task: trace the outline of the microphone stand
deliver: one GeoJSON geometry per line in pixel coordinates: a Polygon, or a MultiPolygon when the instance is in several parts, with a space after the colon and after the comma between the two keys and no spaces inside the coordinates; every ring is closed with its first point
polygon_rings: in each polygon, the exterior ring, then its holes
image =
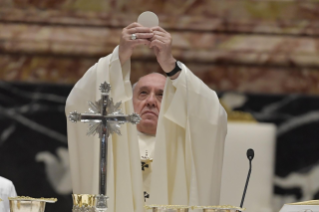
{"type": "Polygon", "coordinates": [[[246,181],[245,187],[243,193],[242,199],[240,204],[240,208],[242,208],[244,201],[248,185],[249,180],[250,178],[252,166],[251,162],[254,157],[254,150],[252,149],[248,149],[247,152],[247,157],[249,160],[249,169],[246,181]]]}
{"type": "Polygon", "coordinates": [[[242,198],[240,205],[241,209],[242,207],[244,202],[245,196],[247,190],[248,184],[250,178],[251,170],[251,160],[249,160],[249,164],[250,166],[247,177],[245,186],[242,198]]]}

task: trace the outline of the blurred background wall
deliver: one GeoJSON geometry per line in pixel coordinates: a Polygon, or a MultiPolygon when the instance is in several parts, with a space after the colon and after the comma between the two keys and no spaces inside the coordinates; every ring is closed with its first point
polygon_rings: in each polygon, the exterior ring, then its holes
{"type": "MultiPolygon", "coordinates": [[[[319,137],[317,132],[319,125],[319,1],[303,1],[293,0],[289,1],[203,0],[168,1],[140,0],[131,1],[117,0],[108,1],[102,0],[0,0],[0,175],[10,179],[15,184],[18,195],[26,195],[34,197],[58,197],[59,201],[52,205],[47,206],[47,211],[70,211],[72,203],[70,195],[72,191],[69,171],[64,106],[67,96],[75,82],[100,58],[110,53],[118,43],[122,28],[137,20],[138,15],[145,11],[154,11],[159,17],[161,26],[173,35],[173,55],[184,63],[209,86],[222,96],[231,93],[238,102],[229,107],[233,110],[251,113],[257,121],[277,124],[277,129],[274,180],[274,211],[287,202],[319,198],[319,137]]],[[[137,48],[132,57],[132,72],[131,79],[134,83],[139,77],[147,73],[161,70],[150,50],[146,48],[137,48]]]]}

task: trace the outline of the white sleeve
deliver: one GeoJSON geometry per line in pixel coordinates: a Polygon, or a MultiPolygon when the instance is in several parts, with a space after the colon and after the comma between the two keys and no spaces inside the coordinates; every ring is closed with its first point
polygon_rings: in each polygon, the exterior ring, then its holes
{"type": "Polygon", "coordinates": [[[11,184],[8,196],[11,197],[16,197],[17,195],[15,188],[15,187],[12,182],[11,184]]]}
{"type": "Polygon", "coordinates": [[[193,171],[196,187],[193,186],[190,192],[190,199],[194,199],[198,198],[198,200],[194,200],[193,204],[206,205],[218,204],[219,200],[222,170],[222,165],[225,139],[227,131],[227,115],[220,103],[216,92],[211,89],[197,77],[184,65],[182,71],[176,81],[168,80],[165,91],[169,91],[171,93],[164,94],[167,105],[167,110],[163,112],[165,117],[185,129],[187,137],[189,136],[192,161],[194,167],[193,171]]]}

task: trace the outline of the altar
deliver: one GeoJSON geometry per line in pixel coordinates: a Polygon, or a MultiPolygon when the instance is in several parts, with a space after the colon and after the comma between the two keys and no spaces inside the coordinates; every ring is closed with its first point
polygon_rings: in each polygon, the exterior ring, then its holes
{"type": "Polygon", "coordinates": [[[249,167],[249,162],[246,156],[246,151],[250,148],[254,149],[255,156],[252,162],[252,171],[243,208],[246,208],[245,212],[272,212],[273,179],[275,152],[275,137],[276,129],[274,124],[261,123],[228,122],[228,131],[225,143],[222,178],[221,196],[220,205],[230,204],[231,205],[239,205],[243,192],[249,167]]]}

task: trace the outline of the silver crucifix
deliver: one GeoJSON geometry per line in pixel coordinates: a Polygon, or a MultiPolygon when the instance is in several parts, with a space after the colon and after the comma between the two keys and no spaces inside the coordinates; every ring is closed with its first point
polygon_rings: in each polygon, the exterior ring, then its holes
{"type": "Polygon", "coordinates": [[[78,113],[75,111],[70,113],[69,117],[70,121],[75,122],[81,121],[82,122],[89,122],[89,129],[86,135],[92,135],[99,134],[100,142],[100,153],[99,176],[99,192],[100,204],[97,204],[97,209],[100,208],[102,212],[104,208],[108,206],[101,204],[101,198],[105,197],[105,203],[107,198],[106,195],[107,184],[106,180],[107,164],[107,155],[108,139],[109,135],[115,133],[121,135],[120,129],[120,125],[129,122],[135,124],[139,123],[141,119],[139,115],[135,113],[129,115],[125,115],[120,111],[121,102],[114,104],[113,99],[109,97],[109,93],[111,89],[111,85],[105,82],[100,85],[101,99],[96,102],[89,102],[89,112],[85,113],[78,113]]]}

